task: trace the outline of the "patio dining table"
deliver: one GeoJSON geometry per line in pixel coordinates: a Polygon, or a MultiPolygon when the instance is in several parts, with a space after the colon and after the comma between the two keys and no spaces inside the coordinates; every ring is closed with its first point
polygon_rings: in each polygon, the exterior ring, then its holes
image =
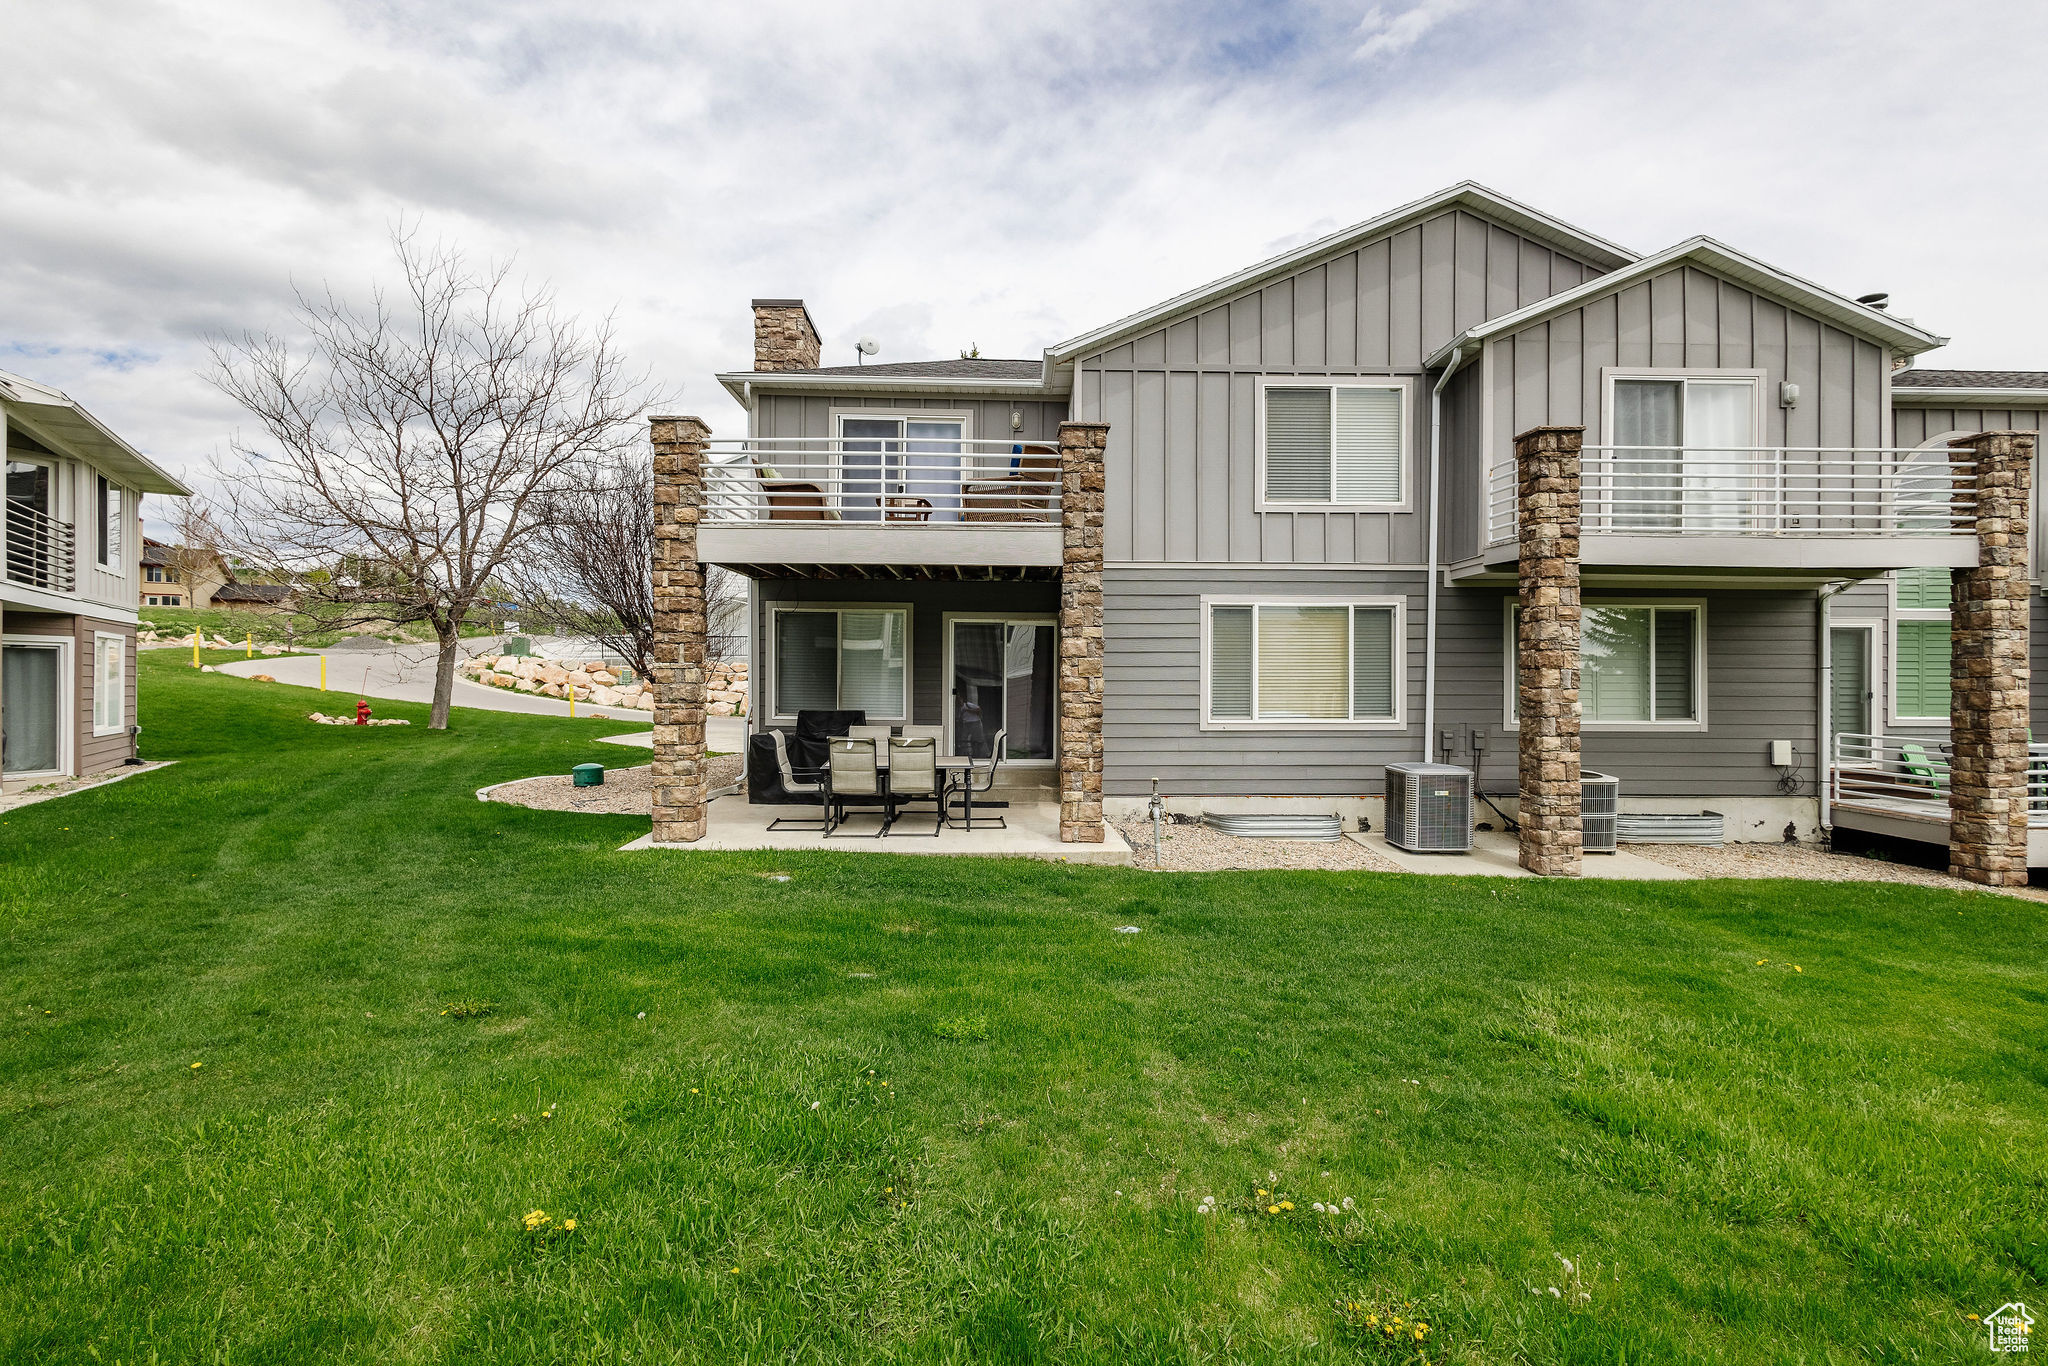
{"type": "MultiPolygon", "coordinates": [[[[978,760],[970,756],[954,755],[938,755],[933,762],[940,776],[941,808],[945,808],[955,781],[970,770],[978,760]]],[[[886,746],[877,745],[877,767],[884,796],[888,793],[888,779],[889,766],[886,746]]],[[[962,784],[970,820],[973,803],[971,785],[962,784]]]]}

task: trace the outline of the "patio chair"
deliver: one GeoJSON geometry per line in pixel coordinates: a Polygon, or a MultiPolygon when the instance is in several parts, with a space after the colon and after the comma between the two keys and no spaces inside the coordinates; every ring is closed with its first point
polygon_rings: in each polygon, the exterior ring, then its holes
{"type": "Polygon", "coordinates": [[[976,792],[986,793],[993,788],[1004,750],[1006,729],[997,731],[991,743],[991,750],[985,770],[971,767],[960,776],[960,808],[964,813],[964,819],[951,820],[955,828],[971,831],[978,828],[1007,829],[1006,818],[999,816],[976,819],[973,808],[973,797],[976,792]]]}
{"type": "Polygon", "coordinates": [[[909,739],[914,738],[929,739],[939,746],[943,746],[945,742],[944,725],[912,725],[906,724],[900,728],[900,733],[903,738],[909,739]]]}
{"type": "Polygon", "coordinates": [[[1902,766],[1908,774],[1925,785],[1939,789],[1947,786],[1945,777],[1928,755],[1924,747],[1917,743],[1907,742],[1900,745],[1902,766]]]}
{"type": "Polygon", "coordinates": [[[1007,523],[1055,520],[1061,469],[1059,454],[1041,445],[1027,449],[1020,444],[1013,449],[1012,472],[995,478],[963,484],[962,520],[971,523],[1007,523]]]}
{"type": "Polygon", "coordinates": [[[867,738],[840,738],[830,741],[829,764],[825,776],[826,838],[878,838],[887,831],[888,812],[881,782],[875,741],[867,738]],[[839,836],[834,834],[845,820],[847,800],[851,798],[883,801],[882,824],[873,835],[839,836]]]}
{"type": "Polygon", "coordinates": [[[851,726],[847,733],[850,738],[874,740],[879,748],[886,745],[893,735],[892,726],[879,724],[873,725],[861,724],[851,726]]]}
{"type": "Polygon", "coordinates": [[[883,828],[884,836],[892,831],[900,809],[914,802],[927,801],[931,803],[934,828],[929,834],[937,838],[946,823],[944,794],[941,790],[937,765],[937,742],[930,738],[893,738],[887,743],[890,760],[886,815],[883,828]]]}
{"type": "Polygon", "coordinates": [[[767,508],[767,520],[808,521],[837,521],[842,519],[820,485],[814,482],[785,480],[775,467],[755,462],[755,474],[761,488],[767,508]]]}
{"type": "Polygon", "coordinates": [[[748,755],[749,802],[753,804],[777,806],[793,805],[820,806],[820,817],[816,819],[788,817],[775,818],[766,828],[771,831],[785,828],[823,830],[825,825],[823,773],[815,769],[799,770],[792,764],[787,737],[781,731],[771,731],[750,737],[748,755]]]}

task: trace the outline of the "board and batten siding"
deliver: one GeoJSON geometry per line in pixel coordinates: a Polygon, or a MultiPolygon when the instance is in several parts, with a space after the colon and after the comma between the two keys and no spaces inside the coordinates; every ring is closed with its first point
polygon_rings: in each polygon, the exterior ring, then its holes
{"type": "Polygon", "coordinates": [[[1479,363],[1487,367],[1489,469],[1512,462],[1514,435],[1540,425],[1584,425],[1588,447],[1603,444],[1604,368],[1678,367],[1761,370],[1765,447],[1871,447],[1890,445],[1890,363],[1886,348],[1687,263],[1490,342],[1479,363]],[[1779,383],[1788,380],[1800,386],[1799,403],[1790,409],[1779,406],[1779,383]]]}
{"type": "Polygon", "coordinates": [[[1306,584],[1299,575],[1257,569],[1188,571],[1161,567],[1109,569],[1104,573],[1104,796],[1145,797],[1155,776],[1168,796],[1360,796],[1381,794],[1384,764],[1419,758],[1424,575],[1367,570],[1323,572],[1306,584]],[[1378,730],[1253,729],[1203,730],[1201,599],[1205,594],[1256,597],[1405,598],[1405,729],[1378,730]]]}
{"type": "Polygon", "coordinates": [[[1059,424],[1067,418],[1066,402],[937,394],[795,394],[758,392],[750,435],[765,438],[830,438],[837,435],[837,416],[864,413],[912,416],[922,413],[944,414],[967,413],[971,418],[970,440],[1006,440],[1057,441],[1059,424]],[[1011,413],[1022,414],[1022,432],[1012,432],[1011,413]]]}
{"type": "Polygon", "coordinates": [[[1327,257],[1077,361],[1073,402],[1075,420],[1108,422],[1106,545],[1110,562],[1417,564],[1425,557],[1428,396],[1422,360],[1463,329],[1581,283],[1600,269],[1463,210],[1452,210],[1327,257]],[[1400,376],[1413,386],[1407,478],[1412,513],[1257,510],[1257,382],[1260,375],[1400,376]]]}
{"type": "MultiPolygon", "coordinates": [[[[1795,743],[1804,798],[1815,796],[1821,768],[1816,764],[1818,659],[1816,594],[1810,591],[1666,592],[1592,589],[1584,594],[1588,606],[1608,599],[1704,601],[1706,614],[1706,729],[1611,731],[1592,726],[1583,732],[1583,763],[1587,769],[1617,775],[1624,803],[1631,797],[1778,797],[1777,771],[1768,764],[1768,741],[1782,739],[1795,743]]],[[[1466,737],[1470,727],[1482,727],[1489,737],[1479,775],[1486,791],[1513,795],[1517,787],[1516,732],[1506,725],[1508,665],[1507,608],[1514,594],[1496,589],[1463,588],[1440,595],[1441,622],[1438,646],[1438,724],[1458,737],[1452,763],[1473,764],[1466,737]]]]}

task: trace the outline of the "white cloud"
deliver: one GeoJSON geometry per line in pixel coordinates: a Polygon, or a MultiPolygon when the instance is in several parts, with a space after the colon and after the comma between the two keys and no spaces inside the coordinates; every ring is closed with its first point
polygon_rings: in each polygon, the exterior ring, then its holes
{"type": "Polygon", "coordinates": [[[1422,2],[1391,14],[1382,6],[1375,6],[1366,13],[1358,28],[1361,39],[1353,55],[1364,62],[1400,56],[1411,48],[1422,38],[1445,21],[1472,8],[1472,0],[1422,0],[1422,2]]]}
{"type": "Polygon", "coordinates": [[[1904,2],[1644,7],[1609,1],[1389,4],[1364,26],[1343,1],[932,6],[893,0],[654,8],[618,0],[450,0],[438,5],[112,1],[16,8],[0,105],[9,150],[0,170],[0,365],[62,386],[172,468],[197,471],[239,420],[198,376],[206,333],[282,324],[293,280],[357,291],[388,271],[387,226],[402,214],[479,255],[513,254],[579,312],[617,314],[632,352],[724,435],[744,420],[710,376],[750,362],[750,296],[805,296],[841,363],[864,331],[880,337],[884,362],[960,351],[1019,356],[1459,179],[1470,177],[1645,251],[1703,231],[1845,292],[1890,289],[1897,309],[1957,338],[1942,363],[2048,368],[2036,321],[2048,308],[2048,283],[2035,263],[2048,186],[2025,174],[2046,109],[2032,59],[2048,38],[2048,11],[2034,4],[1974,5],[1933,24],[1904,2]]]}

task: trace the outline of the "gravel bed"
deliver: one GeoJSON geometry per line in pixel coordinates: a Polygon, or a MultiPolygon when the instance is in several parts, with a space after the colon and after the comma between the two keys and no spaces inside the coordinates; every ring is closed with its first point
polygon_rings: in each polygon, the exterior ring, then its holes
{"type": "MultiPolygon", "coordinates": [[[[1354,841],[1345,838],[1333,842],[1237,838],[1198,825],[1168,824],[1162,828],[1160,871],[1270,870],[1275,869],[1398,872],[1398,868],[1354,841]]],[[[1142,816],[1112,821],[1132,849],[1134,866],[1153,870],[1151,821],[1142,816]]]]}
{"type": "MultiPolygon", "coordinates": [[[[492,790],[488,799],[537,809],[602,814],[636,815],[651,818],[653,781],[651,765],[628,768],[607,768],[603,785],[592,788],[575,788],[570,775],[549,775],[506,783],[492,790]]],[[[740,781],[741,755],[716,755],[707,761],[710,788],[715,791],[740,781]]]]}
{"type": "MultiPolygon", "coordinates": [[[[1838,854],[1815,844],[1747,843],[1719,846],[1628,844],[1621,846],[1632,854],[1679,869],[1699,878],[1791,878],[1822,881],[1866,881],[1915,885],[1948,890],[1988,890],[1936,870],[1849,854],[1838,854]]],[[[2042,900],[2044,894],[2026,889],[2000,889],[2042,900]]]]}

